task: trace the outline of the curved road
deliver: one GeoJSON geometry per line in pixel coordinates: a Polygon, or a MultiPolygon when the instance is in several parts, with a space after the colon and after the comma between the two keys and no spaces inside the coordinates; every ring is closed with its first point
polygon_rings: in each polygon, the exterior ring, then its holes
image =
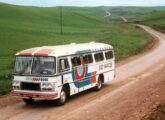
{"type": "Polygon", "coordinates": [[[105,14],[104,18],[111,16],[111,13],[108,11],[106,11],[106,16],[105,14]]]}
{"type": "Polygon", "coordinates": [[[156,46],[149,51],[133,57],[123,61],[117,64],[116,71],[117,76],[115,80],[108,84],[104,85],[103,89],[99,92],[87,91],[72,97],[70,99],[65,106],[59,107],[55,106],[54,101],[44,101],[36,102],[34,105],[30,106],[25,105],[22,101],[16,104],[8,106],[0,110],[0,120],[93,120],[91,119],[100,120],[111,120],[109,119],[116,120],[137,120],[146,114],[158,104],[163,100],[165,100],[165,92],[163,89],[165,86],[165,77],[164,73],[165,69],[165,35],[146,26],[138,25],[143,29],[157,39],[156,46]]]}

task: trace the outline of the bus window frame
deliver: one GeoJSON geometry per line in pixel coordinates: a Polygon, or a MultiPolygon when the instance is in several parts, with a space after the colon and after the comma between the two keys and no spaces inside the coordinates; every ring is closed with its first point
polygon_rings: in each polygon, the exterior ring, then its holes
{"type": "Polygon", "coordinates": [[[84,62],[84,58],[83,61],[85,65],[88,65],[93,64],[94,63],[93,54],[91,53],[84,53],[82,56],[83,59],[83,55],[91,55],[92,58],[92,62],[91,63],[87,63],[87,64],[84,62]]]}
{"type": "Polygon", "coordinates": [[[104,51],[96,51],[98,52],[94,52],[93,55],[95,63],[98,63],[106,60],[104,55],[104,51]],[[97,53],[102,53],[103,55],[103,60],[99,61],[96,61],[95,56],[95,54],[99,54],[97,53]]]}
{"type": "Polygon", "coordinates": [[[106,51],[105,52],[105,60],[110,60],[114,59],[114,52],[113,50],[108,50],[106,51]],[[113,57],[108,59],[106,57],[106,52],[112,52],[112,55],[113,57]]]}
{"type": "Polygon", "coordinates": [[[68,56],[64,57],[58,57],[57,63],[58,61],[57,65],[58,63],[57,69],[58,73],[62,73],[69,72],[71,69],[70,60],[68,56]],[[61,70],[61,65],[60,60],[62,59],[67,59],[69,68],[65,69],[66,70],[61,70]]]}
{"type": "Polygon", "coordinates": [[[82,65],[81,59],[81,55],[75,54],[77,55],[71,55],[70,58],[71,66],[74,68],[82,65]],[[74,57],[79,57],[80,59],[81,64],[76,66],[73,66],[72,61],[73,56],[74,57]]]}

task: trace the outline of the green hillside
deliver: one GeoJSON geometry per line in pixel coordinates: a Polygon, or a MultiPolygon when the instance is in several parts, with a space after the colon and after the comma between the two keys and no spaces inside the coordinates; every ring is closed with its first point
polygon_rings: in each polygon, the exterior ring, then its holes
{"type": "Polygon", "coordinates": [[[111,44],[114,46],[116,56],[116,60],[124,58],[137,53],[145,48],[151,41],[151,37],[138,28],[127,24],[118,23],[110,22],[102,16],[106,15],[105,14],[105,10],[99,8],[63,7],[62,11],[63,11],[62,17],[63,16],[62,22],[63,26],[63,35],[60,34],[60,7],[49,8],[29,7],[12,5],[0,3],[0,54],[0,88],[0,94],[5,94],[11,90],[11,75],[14,63],[14,54],[18,51],[33,47],[52,45],[66,44],[74,42],[77,43],[81,43],[93,41],[106,43],[111,44]]]}
{"type": "Polygon", "coordinates": [[[111,18],[109,18],[110,20],[121,21],[120,16],[122,16],[129,20],[136,18],[143,15],[152,14],[158,11],[165,10],[165,7],[101,7],[102,9],[107,11],[111,12],[112,16],[111,14],[111,18]]]}
{"type": "Polygon", "coordinates": [[[155,13],[147,15],[144,15],[139,17],[134,20],[135,23],[139,23],[148,25],[155,28],[156,29],[161,30],[159,31],[165,32],[165,10],[163,11],[155,12],[155,13]]]}

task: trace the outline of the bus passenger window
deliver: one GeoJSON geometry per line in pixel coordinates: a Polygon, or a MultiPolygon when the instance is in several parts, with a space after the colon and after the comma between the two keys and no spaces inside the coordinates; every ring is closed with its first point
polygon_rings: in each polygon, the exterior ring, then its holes
{"type": "Polygon", "coordinates": [[[97,62],[105,60],[104,59],[103,53],[101,52],[99,53],[94,54],[95,60],[97,62]]]}
{"type": "Polygon", "coordinates": [[[71,60],[73,67],[81,65],[81,63],[80,56],[74,56],[76,57],[72,57],[71,60]]]}
{"type": "Polygon", "coordinates": [[[109,52],[105,52],[105,56],[107,60],[110,59],[114,58],[113,57],[113,52],[111,51],[107,51],[109,52]]]}
{"type": "Polygon", "coordinates": [[[88,64],[88,56],[87,55],[83,55],[83,60],[84,64],[88,64]]]}
{"type": "Polygon", "coordinates": [[[90,54],[86,54],[88,55],[83,55],[83,58],[84,64],[88,64],[93,62],[92,55],[90,54]]]}
{"type": "Polygon", "coordinates": [[[68,59],[66,58],[62,59],[60,59],[60,70],[61,72],[66,71],[70,68],[69,65],[68,59]]]}
{"type": "Polygon", "coordinates": [[[88,63],[92,63],[93,61],[92,55],[90,54],[88,54],[88,63]]]}

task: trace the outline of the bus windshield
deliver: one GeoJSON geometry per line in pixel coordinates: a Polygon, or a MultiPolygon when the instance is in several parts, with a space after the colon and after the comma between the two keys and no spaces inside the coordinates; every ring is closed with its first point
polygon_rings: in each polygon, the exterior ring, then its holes
{"type": "Polygon", "coordinates": [[[15,64],[14,73],[21,75],[31,75],[29,74],[36,75],[54,75],[55,73],[55,69],[56,67],[55,62],[55,58],[53,57],[47,57],[33,56],[35,57],[29,56],[17,56],[16,59],[15,64]]]}
{"type": "Polygon", "coordinates": [[[51,75],[55,74],[55,58],[53,57],[34,57],[33,60],[32,70],[32,74],[36,74],[39,75],[37,74],[42,75],[51,75]]]}
{"type": "Polygon", "coordinates": [[[31,70],[32,58],[31,56],[18,56],[16,57],[15,66],[14,73],[23,74],[30,74],[31,70]]]}

